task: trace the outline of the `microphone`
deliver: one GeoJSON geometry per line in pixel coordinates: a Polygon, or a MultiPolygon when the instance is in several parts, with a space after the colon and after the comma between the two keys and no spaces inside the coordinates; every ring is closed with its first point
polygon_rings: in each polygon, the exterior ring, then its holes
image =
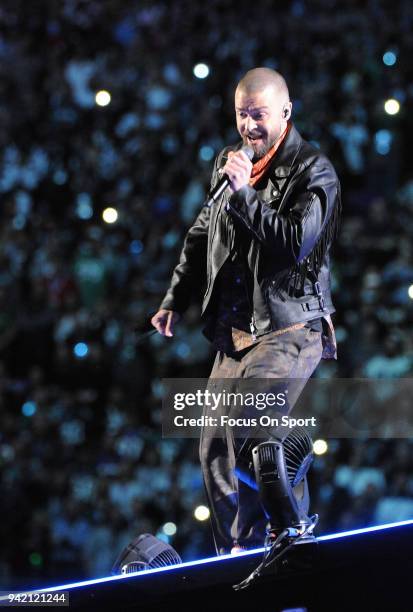
{"type": "MultiPolygon", "coordinates": [[[[227,174],[223,174],[218,182],[208,195],[205,205],[210,207],[219,199],[222,194],[230,184],[230,180],[227,174]]],[[[244,145],[241,150],[246,154],[249,160],[252,160],[254,153],[253,148],[247,145],[244,145]]]]}

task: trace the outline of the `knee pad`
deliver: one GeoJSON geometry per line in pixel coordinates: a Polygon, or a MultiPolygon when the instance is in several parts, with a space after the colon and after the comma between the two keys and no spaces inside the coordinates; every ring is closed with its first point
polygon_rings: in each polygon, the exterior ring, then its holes
{"type": "Polygon", "coordinates": [[[298,527],[309,524],[309,495],[306,475],[313,459],[312,440],[304,429],[296,427],[282,440],[273,439],[259,444],[252,449],[252,458],[254,469],[256,485],[260,495],[260,501],[270,523],[270,528],[276,531],[292,526],[298,527]]]}

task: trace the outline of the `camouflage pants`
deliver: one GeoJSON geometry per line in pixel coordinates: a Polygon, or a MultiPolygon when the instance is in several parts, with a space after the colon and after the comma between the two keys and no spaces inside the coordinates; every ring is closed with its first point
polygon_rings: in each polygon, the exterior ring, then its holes
{"type": "MultiPolygon", "coordinates": [[[[218,554],[228,553],[235,543],[250,548],[263,545],[267,524],[267,520],[260,502],[258,492],[236,476],[235,469],[241,447],[245,448],[246,439],[241,439],[234,437],[230,427],[220,429],[220,433],[209,427],[202,431],[200,443],[200,457],[206,491],[211,512],[211,520],[215,544],[218,554]]],[[[317,366],[322,356],[322,347],[321,332],[306,327],[277,335],[270,333],[266,335],[257,343],[241,351],[228,355],[222,352],[217,353],[209,381],[209,387],[216,388],[220,379],[273,379],[277,378],[294,379],[295,389],[294,396],[289,396],[289,410],[291,410],[306,382],[317,366]]],[[[265,441],[261,438],[257,443],[265,441]]]]}

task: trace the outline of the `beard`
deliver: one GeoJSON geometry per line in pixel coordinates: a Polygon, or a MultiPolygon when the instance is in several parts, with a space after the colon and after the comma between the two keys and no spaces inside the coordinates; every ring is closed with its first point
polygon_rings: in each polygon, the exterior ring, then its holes
{"type": "Polygon", "coordinates": [[[253,140],[247,136],[243,136],[243,143],[247,145],[253,149],[254,153],[252,160],[253,163],[264,157],[277,141],[281,137],[281,132],[274,134],[259,134],[257,133],[249,135],[253,137],[253,140]]]}

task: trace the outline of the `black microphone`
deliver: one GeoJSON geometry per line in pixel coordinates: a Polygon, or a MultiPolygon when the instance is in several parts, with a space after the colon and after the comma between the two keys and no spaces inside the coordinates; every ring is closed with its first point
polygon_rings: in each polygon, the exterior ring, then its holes
{"type": "MultiPolygon", "coordinates": [[[[231,182],[227,174],[223,174],[218,182],[208,195],[205,205],[210,207],[219,199],[222,194],[230,184],[231,182]]],[[[249,145],[244,145],[241,150],[246,154],[249,160],[252,160],[254,153],[253,149],[249,145]]]]}

